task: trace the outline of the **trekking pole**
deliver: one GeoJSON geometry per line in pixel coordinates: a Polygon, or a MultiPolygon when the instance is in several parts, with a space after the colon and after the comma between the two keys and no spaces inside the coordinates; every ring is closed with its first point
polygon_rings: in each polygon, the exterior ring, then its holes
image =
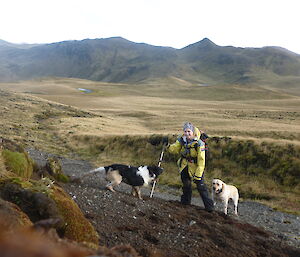
{"type": "MultiPolygon", "coordinates": [[[[162,162],[164,153],[166,146],[167,145],[163,145],[163,147],[160,157],[158,164],[158,167],[160,167],[162,162]]],[[[154,180],[151,191],[150,196],[150,198],[152,198],[154,191],[155,186],[156,184],[156,180],[154,180]]]]}

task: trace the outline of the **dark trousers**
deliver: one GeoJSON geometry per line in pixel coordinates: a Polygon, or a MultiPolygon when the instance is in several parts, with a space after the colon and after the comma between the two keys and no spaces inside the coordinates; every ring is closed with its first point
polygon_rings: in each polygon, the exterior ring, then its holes
{"type": "MultiPolygon", "coordinates": [[[[183,193],[181,197],[181,203],[187,205],[191,204],[192,190],[192,182],[188,172],[188,167],[186,167],[181,173],[181,178],[183,185],[182,189],[183,193]]],[[[214,205],[212,200],[209,196],[209,194],[203,178],[200,180],[195,180],[196,186],[199,193],[203,201],[206,210],[211,211],[214,209],[214,205]]]]}

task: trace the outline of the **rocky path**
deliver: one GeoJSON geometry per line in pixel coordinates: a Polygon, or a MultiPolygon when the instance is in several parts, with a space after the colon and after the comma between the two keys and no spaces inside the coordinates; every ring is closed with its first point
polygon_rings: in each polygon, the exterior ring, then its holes
{"type": "MultiPolygon", "coordinates": [[[[151,221],[154,227],[161,222],[170,222],[176,219],[168,212],[163,214],[159,213],[164,211],[161,206],[168,208],[178,208],[177,212],[182,212],[182,206],[178,203],[179,196],[163,192],[158,192],[163,188],[158,185],[154,195],[154,199],[149,199],[150,189],[143,189],[144,201],[138,200],[130,195],[131,188],[123,183],[115,189],[119,192],[112,193],[104,189],[106,182],[102,173],[84,177],[80,183],[68,183],[64,187],[77,203],[99,232],[100,236],[104,240],[106,245],[113,246],[115,242],[127,244],[129,239],[138,242],[141,236],[152,244],[150,245],[159,245],[159,241],[163,241],[166,245],[170,239],[164,235],[160,235],[153,232],[148,232],[140,228],[149,226],[143,217],[151,221]],[[133,231],[140,230],[142,235],[133,231]],[[131,219],[129,223],[128,217],[131,219]],[[137,226],[137,219],[139,222],[137,226]]],[[[231,214],[233,210],[229,209],[230,217],[239,222],[245,222],[266,230],[275,233],[277,240],[283,244],[287,243],[300,249],[300,217],[298,216],[275,211],[273,209],[262,204],[250,201],[239,202],[239,216],[237,217],[231,214]]],[[[74,160],[61,158],[63,170],[69,176],[74,178],[79,177],[93,168],[89,162],[82,160],[74,160]]],[[[47,159],[51,155],[32,149],[28,149],[30,156],[40,165],[44,165],[47,159]]],[[[196,210],[203,213],[202,206],[202,202],[200,198],[195,197],[193,200],[193,209],[186,209],[192,213],[196,210]]],[[[178,242],[185,242],[185,236],[180,234],[183,230],[179,230],[175,232],[178,233],[178,242]]],[[[189,227],[199,221],[191,216],[187,221],[189,227]]],[[[226,218],[222,213],[217,211],[218,215],[217,219],[226,218]]],[[[171,222],[166,229],[169,229],[173,226],[171,222]]],[[[174,244],[174,237],[169,244],[174,244]]],[[[210,214],[203,214],[211,218],[210,214]]],[[[177,224],[180,229],[181,224],[177,224]]],[[[145,251],[144,256],[148,256],[145,251]]]]}

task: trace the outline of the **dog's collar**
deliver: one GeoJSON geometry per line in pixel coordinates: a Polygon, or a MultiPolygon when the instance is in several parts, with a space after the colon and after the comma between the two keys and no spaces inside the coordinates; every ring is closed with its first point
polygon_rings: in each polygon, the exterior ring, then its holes
{"type": "Polygon", "coordinates": [[[222,188],[215,193],[218,194],[222,193],[223,189],[222,188]]]}

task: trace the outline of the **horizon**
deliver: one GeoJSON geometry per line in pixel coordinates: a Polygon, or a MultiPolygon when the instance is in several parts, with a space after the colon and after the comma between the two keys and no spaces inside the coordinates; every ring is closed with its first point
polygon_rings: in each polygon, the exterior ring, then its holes
{"type": "Polygon", "coordinates": [[[276,45],[267,45],[259,47],[253,46],[243,46],[225,45],[221,45],[215,42],[209,38],[205,37],[195,42],[190,43],[180,48],[172,47],[174,46],[155,45],[145,42],[137,42],[133,41],[121,36],[111,36],[113,37],[100,38],[102,37],[96,38],[92,38],[74,39],[58,41],[41,43],[34,42],[36,43],[20,42],[11,42],[6,40],[0,37],[0,41],[2,41],[9,44],[18,45],[43,45],[59,43],[64,42],[78,41],[91,40],[101,40],[117,38],[121,38],[130,42],[138,44],[145,44],[158,47],[168,47],[176,49],[181,49],[197,43],[207,39],[216,45],[222,47],[227,47],[246,48],[261,48],[268,47],[281,48],[293,53],[300,55],[300,54],[282,46],[276,45]]]}

